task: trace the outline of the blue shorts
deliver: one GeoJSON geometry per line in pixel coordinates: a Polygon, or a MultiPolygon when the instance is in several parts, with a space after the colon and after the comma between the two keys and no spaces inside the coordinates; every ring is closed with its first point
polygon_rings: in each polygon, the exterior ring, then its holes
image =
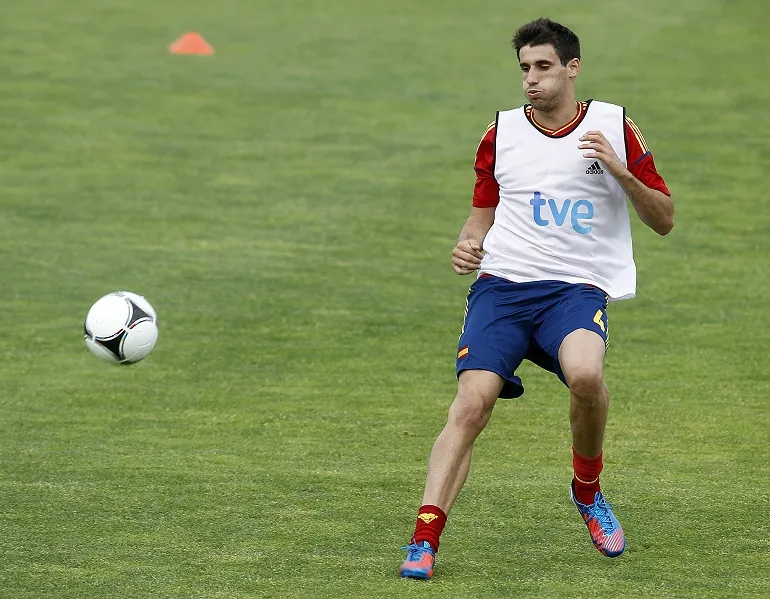
{"type": "Polygon", "coordinates": [[[476,369],[491,371],[501,376],[505,381],[500,398],[513,398],[521,396],[524,390],[521,380],[514,373],[523,360],[527,359],[544,369],[554,373],[566,384],[558,359],[558,352],[563,339],[578,328],[597,332],[608,345],[609,335],[606,310],[608,298],[600,288],[584,284],[573,284],[557,281],[543,281],[516,283],[488,275],[483,275],[472,284],[468,295],[465,320],[459,341],[456,367],[458,378],[462,371],[476,369]]]}

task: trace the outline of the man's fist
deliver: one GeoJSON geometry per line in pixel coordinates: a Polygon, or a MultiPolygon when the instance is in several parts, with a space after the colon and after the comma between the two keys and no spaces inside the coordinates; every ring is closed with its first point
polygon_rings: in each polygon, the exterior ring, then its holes
{"type": "Polygon", "coordinates": [[[457,243],[452,253],[452,268],[457,274],[466,275],[474,271],[479,269],[481,261],[483,257],[481,245],[476,241],[471,239],[466,239],[457,243]]]}

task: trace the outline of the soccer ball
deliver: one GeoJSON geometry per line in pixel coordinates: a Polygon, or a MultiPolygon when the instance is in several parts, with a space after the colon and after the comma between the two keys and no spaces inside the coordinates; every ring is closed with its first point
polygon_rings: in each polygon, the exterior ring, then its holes
{"type": "Polygon", "coordinates": [[[94,303],[87,314],[84,325],[85,331],[84,339],[89,350],[99,358],[115,363],[128,364],[138,362],[147,356],[155,346],[158,336],[157,315],[150,303],[141,295],[125,291],[118,291],[104,296],[94,303]]]}

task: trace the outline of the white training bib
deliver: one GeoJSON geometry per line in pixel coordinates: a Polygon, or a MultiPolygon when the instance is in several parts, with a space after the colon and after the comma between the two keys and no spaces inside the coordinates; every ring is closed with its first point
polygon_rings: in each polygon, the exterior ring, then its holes
{"type": "Polygon", "coordinates": [[[517,282],[548,280],[591,284],[600,288],[613,300],[633,298],[636,290],[636,270],[633,258],[630,224],[625,192],[599,161],[582,157],[588,151],[578,149],[579,139],[586,131],[599,130],[609,140],[621,161],[626,165],[625,116],[623,107],[591,100],[583,119],[572,132],[562,137],[551,137],[540,131],[527,119],[523,107],[498,113],[495,146],[495,177],[499,185],[499,203],[496,209],[494,223],[482,244],[486,253],[478,274],[489,274],[517,282]]]}

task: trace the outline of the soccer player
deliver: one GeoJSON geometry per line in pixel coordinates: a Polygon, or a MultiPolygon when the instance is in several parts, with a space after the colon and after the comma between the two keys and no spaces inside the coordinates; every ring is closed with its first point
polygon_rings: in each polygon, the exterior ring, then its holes
{"type": "Polygon", "coordinates": [[[636,285],[627,198],[643,223],[662,236],[673,228],[674,206],[667,186],[657,171],[644,138],[623,107],[593,100],[575,101],[574,83],[581,67],[579,39],[569,28],[543,17],[521,27],[513,37],[528,105],[499,113],[480,141],[475,162],[476,180],[471,211],[452,253],[452,267],[457,274],[479,273],[469,292],[457,356],[458,390],[446,424],[432,448],[423,498],[411,543],[400,571],[402,577],[431,579],[440,536],[448,514],[469,472],[473,443],[488,422],[497,399],[520,397],[525,390],[515,371],[525,358],[558,376],[569,389],[574,474],[568,491],[598,551],[611,558],[625,551],[624,532],[601,491],[599,479],[603,464],[603,440],[610,398],[602,376],[608,338],[607,302],[635,297],[636,285]]]}

